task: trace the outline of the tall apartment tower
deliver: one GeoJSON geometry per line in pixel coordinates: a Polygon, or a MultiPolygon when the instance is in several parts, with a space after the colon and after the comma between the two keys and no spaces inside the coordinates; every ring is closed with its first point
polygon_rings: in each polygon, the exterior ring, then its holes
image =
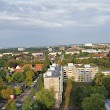
{"type": "Polygon", "coordinates": [[[52,64],[46,73],[44,73],[44,88],[48,89],[53,88],[54,88],[55,94],[56,103],[55,106],[57,108],[59,108],[62,101],[63,86],[63,75],[62,68],[56,64],[52,64]]]}

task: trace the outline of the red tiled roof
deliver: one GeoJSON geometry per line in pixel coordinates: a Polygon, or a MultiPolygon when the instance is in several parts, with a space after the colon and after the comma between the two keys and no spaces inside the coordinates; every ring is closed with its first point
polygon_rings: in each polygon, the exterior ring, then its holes
{"type": "Polygon", "coordinates": [[[34,70],[37,72],[38,71],[42,71],[44,65],[42,64],[37,64],[34,66],[34,70]]]}

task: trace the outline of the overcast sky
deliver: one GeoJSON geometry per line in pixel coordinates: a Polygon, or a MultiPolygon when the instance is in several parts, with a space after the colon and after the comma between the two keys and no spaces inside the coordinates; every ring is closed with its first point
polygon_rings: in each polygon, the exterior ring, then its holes
{"type": "Polygon", "coordinates": [[[89,43],[110,43],[110,0],[0,0],[0,47],[20,47],[29,46],[27,47],[34,46],[42,46],[68,44],[89,43]]]}

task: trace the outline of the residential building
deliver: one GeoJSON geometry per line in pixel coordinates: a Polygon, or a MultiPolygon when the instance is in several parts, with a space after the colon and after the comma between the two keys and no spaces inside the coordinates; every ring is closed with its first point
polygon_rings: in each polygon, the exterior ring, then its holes
{"type": "Polygon", "coordinates": [[[32,53],[32,55],[36,57],[40,55],[41,56],[43,56],[43,52],[35,52],[37,53],[32,53]]]}
{"type": "Polygon", "coordinates": [[[97,53],[93,54],[93,58],[102,58],[107,57],[108,53],[107,52],[103,52],[101,53],[97,53]]]}
{"type": "Polygon", "coordinates": [[[53,50],[54,49],[49,47],[48,50],[48,52],[52,52],[53,50]]]}
{"type": "Polygon", "coordinates": [[[54,88],[55,94],[56,103],[55,106],[57,108],[59,108],[62,101],[63,86],[63,75],[62,68],[56,64],[52,64],[46,73],[44,73],[44,88],[48,89],[53,88],[54,88]]]}
{"type": "Polygon", "coordinates": [[[10,68],[12,67],[8,67],[9,71],[12,72],[24,72],[24,68],[28,66],[29,67],[31,68],[29,69],[36,71],[34,72],[42,71],[44,65],[42,64],[36,64],[33,68],[32,64],[26,64],[23,66],[18,65],[15,67],[10,68]]]}
{"type": "Polygon", "coordinates": [[[18,51],[25,51],[25,48],[18,48],[18,51]]]}
{"type": "Polygon", "coordinates": [[[0,58],[4,57],[2,56],[4,55],[0,53],[0,58]]]}
{"type": "Polygon", "coordinates": [[[35,72],[42,71],[44,65],[42,64],[37,64],[34,66],[34,70],[35,72]]]}
{"type": "Polygon", "coordinates": [[[59,51],[52,51],[54,52],[49,52],[49,55],[54,55],[55,57],[58,53],[59,55],[63,52],[59,51]]]}
{"type": "Polygon", "coordinates": [[[81,64],[77,65],[70,63],[69,62],[68,66],[64,66],[63,68],[64,78],[65,81],[68,77],[69,78],[73,77],[74,79],[74,81],[79,82],[91,82],[92,80],[98,72],[98,67],[96,66],[91,66],[90,64],[84,65],[81,64]]]}
{"type": "Polygon", "coordinates": [[[86,44],[85,45],[85,46],[89,46],[92,47],[93,46],[92,43],[88,43],[86,44]]]}
{"type": "Polygon", "coordinates": [[[72,54],[70,55],[75,54],[79,54],[81,52],[77,51],[66,51],[66,54],[72,54]]]}
{"type": "Polygon", "coordinates": [[[75,65],[74,67],[73,63],[68,63],[68,66],[63,66],[63,67],[64,80],[66,80],[68,78],[75,77],[75,73],[74,75],[76,68],[75,70],[75,65]]]}
{"type": "Polygon", "coordinates": [[[59,49],[61,51],[65,51],[66,46],[60,46],[59,49]]]}

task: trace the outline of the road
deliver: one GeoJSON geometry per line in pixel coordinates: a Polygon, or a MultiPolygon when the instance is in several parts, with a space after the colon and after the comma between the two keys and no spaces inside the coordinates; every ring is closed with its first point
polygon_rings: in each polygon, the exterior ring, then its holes
{"type": "MultiPolygon", "coordinates": [[[[26,87],[28,88],[25,88],[24,92],[19,96],[15,99],[16,102],[22,104],[23,104],[23,102],[27,99],[31,92],[31,88],[30,87],[26,87]]],[[[0,103],[0,110],[3,110],[1,109],[5,106],[6,102],[4,103],[0,103]]],[[[36,91],[37,93],[37,82],[36,85],[33,87],[36,91]]],[[[22,108],[17,109],[20,110],[22,110],[22,108]]],[[[30,97],[33,99],[33,96],[30,97]]]]}

